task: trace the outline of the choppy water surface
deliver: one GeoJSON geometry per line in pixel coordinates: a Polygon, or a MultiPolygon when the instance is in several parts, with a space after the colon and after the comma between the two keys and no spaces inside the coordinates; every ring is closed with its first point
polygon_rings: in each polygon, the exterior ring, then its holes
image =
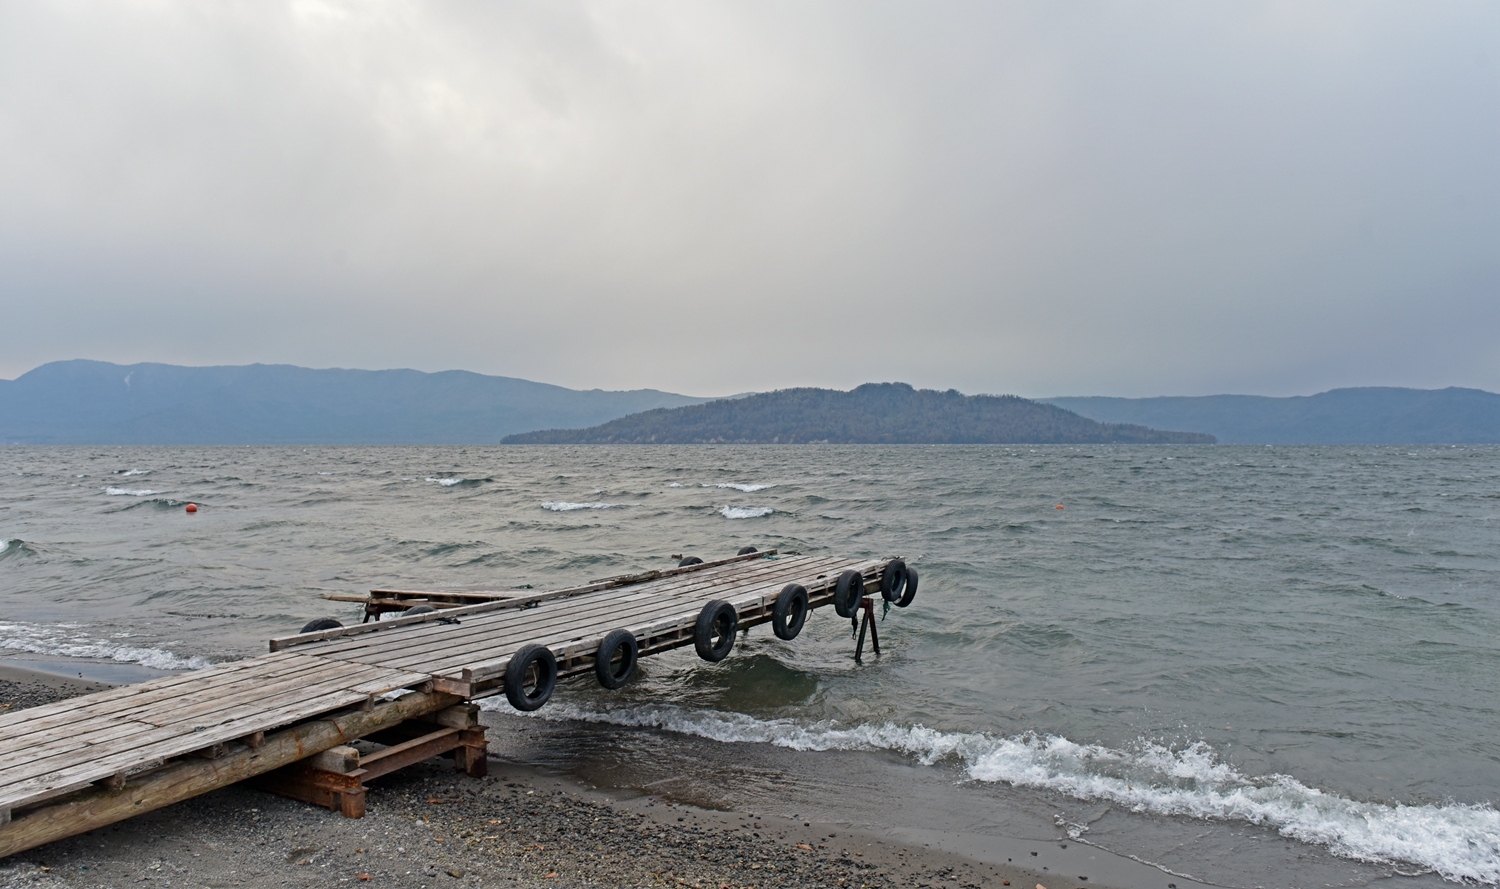
{"type": "Polygon", "coordinates": [[[321,448],[0,448],[0,654],[99,658],[179,669],[262,652],[265,640],[327,613],[358,620],[358,609],[318,598],[383,585],[531,584],[542,588],[669,564],[672,553],[720,557],[747,543],[808,553],[905,556],[923,570],[920,598],[882,623],[883,658],[854,665],[848,624],[820,611],[795,643],[757,631],[722,665],[701,663],[687,650],[646,662],[642,680],[616,694],[574,679],[530,725],[555,741],[536,755],[583,769],[602,758],[664,781],[696,768],[705,782],[726,763],[781,750],[810,770],[796,783],[777,772],[746,772],[719,802],[807,810],[842,799],[845,818],[878,827],[908,812],[949,813],[954,829],[1003,832],[1006,807],[1042,810],[1074,837],[1221,885],[1357,885],[1397,873],[1413,884],[1500,879],[1500,448],[1035,447],[724,447],[321,448]],[[855,776],[858,765],[907,772],[905,798],[855,776]]]}

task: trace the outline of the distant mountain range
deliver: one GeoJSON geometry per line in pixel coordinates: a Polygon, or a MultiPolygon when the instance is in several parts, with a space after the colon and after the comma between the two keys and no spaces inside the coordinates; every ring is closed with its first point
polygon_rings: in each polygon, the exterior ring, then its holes
{"type": "Polygon", "coordinates": [[[1433,390],[1375,387],[1337,389],[1310,396],[1276,397],[1237,395],[1138,398],[1078,397],[1050,398],[1047,402],[1104,423],[1127,423],[1208,432],[1226,444],[1470,444],[1500,443],[1500,395],[1476,389],[1452,388],[1433,390]]]}
{"type": "Polygon", "coordinates": [[[662,408],[634,414],[586,429],[554,429],[512,435],[503,440],[508,444],[872,443],[905,444],[1058,443],[1213,443],[1213,436],[1188,432],[1164,432],[1137,425],[1098,423],[1061,408],[1013,396],[966,396],[956,391],[917,390],[905,383],[870,383],[848,392],[814,388],[789,389],[679,408],[662,408]]]}
{"type": "Polygon", "coordinates": [[[654,390],[582,391],[518,379],[455,371],[428,373],[411,370],[319,370],[283,365],[185,367],[161,364],[122,365],[75,359],[45,364],[12,381],[0,380],[0,444],[450,444],[495,443],[510,433],[556,426],[587,426],[646,409],[696,404],[708,400],[654,390]]]}
{"type": "Polygon", "coordinates": [[[189,367],[147,363],[128,366],[76,359],[45,364],[13,380],[0,380],[0,444],[478,444],[527,441],[708,442],[1154,442],[1209,441],[1254,444],[1413,444],[1500,443],[1500,395],[1475,389],[1350,388],[1291,398],[1236,395],[1144,398],[1070,397],[1037,400],[918,390],[904,384],[868,384],[850,392],[805,388],[716,400],[651,390],[583,391],[519,379],[452,371],[310,369],[285,365],[189,367]]]}

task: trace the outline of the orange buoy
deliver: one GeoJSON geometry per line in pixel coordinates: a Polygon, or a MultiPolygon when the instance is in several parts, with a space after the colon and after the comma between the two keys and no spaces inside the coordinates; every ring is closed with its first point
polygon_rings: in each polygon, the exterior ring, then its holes
{"type": "Polygon", "coordinates": [[[1064,508],[1065,507],[1061,504],[1057,504],[1059,505],[1056,505],[1055,509],[1059,510],[1063,510],[1064,508]]]}
{"type": "Polygon", "coordinates": [[[194,503],[190,503],[186,505],[185,510],[188,513],[195,513],[198,511],[198,507],[194,503]]]}

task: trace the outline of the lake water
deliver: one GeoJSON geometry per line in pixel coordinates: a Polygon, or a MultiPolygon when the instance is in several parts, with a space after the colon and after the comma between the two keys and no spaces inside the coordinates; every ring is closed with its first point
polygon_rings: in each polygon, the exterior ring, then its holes
{"type": "Polygon", "coordinates": [[[618,693],[572,679],[505,744],[534,759],[620,785],[682,784],[707,804],[829,815],[870,827],[1002,836],[1036,829],[1009,820],[1020,811],[1072,839],[1219,885],[1361,885],[1389,877],[1409,887],[1500,879],[1500,448],[1154,446],[1120,447],[629,446],[625,447],[0,448],[0,656],[99,660],[177,670],[264,652],[265,640],[325,614],[357,622],[359,607],[319,599],[384,586],[532,585],[540,589],[671,564],[672,553],[722,558],[746,544],[809,553],[905,557],[921,569],[920,595],[910,609],[892,609],[880,626],[884,655],[854,664],[849,623],[820,610],[793,643],[756,630],[727,661],[711,666],[686,649],[643,662],[642,678],[618,693]]]}

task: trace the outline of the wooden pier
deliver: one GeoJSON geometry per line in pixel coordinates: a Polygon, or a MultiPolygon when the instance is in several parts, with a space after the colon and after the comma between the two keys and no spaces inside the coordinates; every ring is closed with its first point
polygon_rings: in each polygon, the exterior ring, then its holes
{"type": "MultiPolygon", "coordinates": [[[[554,658],[552,679],[594,670],[602,642],[628,632],[640,657],[694,644],[705,657],[721,657],[738,634],[723,602],[742,629],[772,621],[777,599],[791,584],[805,588],[805,611],[836,602],[843,615],[856,615],[860,600],[873,632],[869,595],[898,598],[907,575],[901,560],[854,560],[821,556],[777,555],[775,551],[603,580],[574,588],[542,592],[511,590],[447,602],[442,610],[273,639],[270,654],[0,716],[0,858],[250,778],[270,790],[334,808],[353,818],[363,814],[364,782],[407,764],[445,753],[470,775],[484,775],[484,730],[470,701],[519,687],[511,655],[535,659],[533,678],[554,658]],[[717,610],[716,654],[704,653],[706,611],[717,610]],[[361,738],[385,746],[362,752],[348,745],[361,738]]],[[[528,689],[544,703],[551,690],[528,687],[510,700],[529,709],[528,689]]]]}

